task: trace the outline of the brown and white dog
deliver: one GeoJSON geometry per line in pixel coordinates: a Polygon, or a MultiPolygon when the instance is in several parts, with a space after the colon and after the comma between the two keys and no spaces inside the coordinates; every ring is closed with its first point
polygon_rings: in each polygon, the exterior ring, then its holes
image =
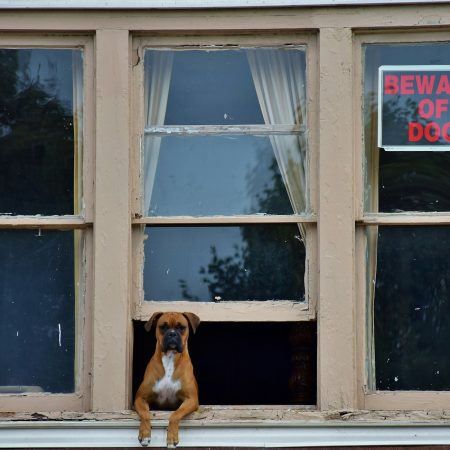
{"type": "Polygon", "coordinates": [[[144,326],[148,332],[156,324],[156,349],[146,368],[143,380],[136,394],[134,405],[140,418],[139,439],[142,446],[148,446],[151,439],[150,406],[155,406],[166,409],[176,409],[169,417],[169,423],[167,431],[167,448],[175,448],[179,440],[178,433],[179,421],[188,414],[198,409],[198,388],[188,350],[189,324],[194,334],[201,320],[194,313],[156,312],[144,326]]]}

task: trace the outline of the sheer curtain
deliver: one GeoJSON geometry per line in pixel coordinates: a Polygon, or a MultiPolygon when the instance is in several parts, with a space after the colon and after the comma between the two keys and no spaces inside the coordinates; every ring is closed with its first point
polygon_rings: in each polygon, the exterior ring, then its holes
{"type": "MultiPolygon", "coordinates": [[[[247,55],[250,68],[264,120],[266,124],[284,124],[301,125],[305,124],[306,116],[305,79],[305,65],[303,59],[303,54],[299,51],[281,51],[277,49],[247,49],[247,55]]],[[[307,209],[307,183],[306,172],[308,160],[306,150],[306,138],[303,134],[298,136],[290,135],[270,137],[276,160],[294,212],[299,214],[307,209]]],[[[305,239],[305,228],[303,224],[298,224],[303,239],[305,239]]]]}
{"type": "MultiPolygon", "coordinates": [[[[306,116],[305,79],[305,64],[301,51],[282,51],[278,49],[247,49],[247,53],[249,65],[263,116],[266,124],[281,124],[304,125],[306,116]]],[[[306,138],[304,134],[298,136],[290,135],[270,137],[275,156],[294,212],[301,213],[307,209],[307,188],[306,167],[308,162],[306,150],[306,138]]],[[[165,51],[152,51],[150,63],[145,69],[144,91],[145,99],[145,127],[163,125],[166,112],[169,89],[173,63],[173,52],[165,51]]],[[[150,215],[150,206],[161,142],[161,137],[146,136],[144,142],[143,168],[144,188],[144,215],[150,215]]],[[[301,236],[305,239],[305,226],[299,225],[301,236]]]]}
{"type": "MultiPolygon", "coordinates": [[[[145,99],[145,127],[163,125],[166,113],[169,89],[173,63],[173,52],[163,51],[154,51],[151,56],[149,67],[145,67],[144,91],[145,99]]],[[[161,142],[161,137],[145,135],[144,138],[143,173],[144,185],[144,215],[150,215],[150,206],[161,142]]]]}

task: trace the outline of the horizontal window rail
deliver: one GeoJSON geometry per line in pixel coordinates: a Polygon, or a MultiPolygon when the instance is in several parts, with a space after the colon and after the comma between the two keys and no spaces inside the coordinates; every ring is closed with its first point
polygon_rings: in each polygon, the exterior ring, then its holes
{"type": "Polygon", "coordinates": [[[85,219],[78,216],[10,216],[0,215],[0,229],[53,229],[62,230],[83,229],[92,227],[93,223],[85,220],[85,219]]]}
{"type": "Polygon", "coordinates": [[[144,134],[156,136],[199,135],[278,135],[301,134],[306,133],[306,127],[302,125],[282,125],[189,125],[167,126],[158,126],[148,127],[144,129],[144,134]]]}
{"type": "Polygon", "coordinates": [[[133,316],[134,320],[147,321],[151,316],[155,310],[160,311],[168,311],[177,310],[194,312],[206,322],[255,322],[295,322],[315,320],[316,316],[314,304],[311,300],[302,301],[276,300],[254,301],[218,301],[204,302],[180,300],[160,301],[144,300],[136,306],[133,316]]]}
{"type": "Polygon", "coordinates": [[[218,216],[169,216],[141,217],[137,214],[132,220],[132,225],[160,225],[183,224],[201,225],[205,224],[209,225],[214,224],[242,224],[265,223],[317,223],[317,215],[278,215],[256,214],[254,215],[218,216]]]}
{"type": "Polygon", "coordinates": [[[410,212],[408,213],[384,213],[370,214],[363,216],[363,218],[356,221],[356,225],[413,225],[450,225],[450,213],[428,213],[410,212]]]}

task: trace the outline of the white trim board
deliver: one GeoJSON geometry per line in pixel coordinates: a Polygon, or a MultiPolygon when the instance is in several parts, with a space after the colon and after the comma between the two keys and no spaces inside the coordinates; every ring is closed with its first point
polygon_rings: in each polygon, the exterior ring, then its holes
{"type": "MultiPolygon", "coordinates": [[[[185,424],[180,427],[180,447],[233,447],[237,446],[278,448],[298,446],[314,447],[323,446],[441,445],[450,444],[450,424],[409,424],[404,422],[398,423],[367,424],[353,423],[340,424],[271,422],[267,424],[247,424],[239,423],[235,425],[185,424]]],[[[108,448],[127,447],[140,448],[137,438],[137,421],[110,421],[106,422],[88,421],[39,421],[33,422],[20,421],[16,422],[0,422],[0,448],[104,447],[108,448]]],[[[159,421],[153,428],[151,447],[165,447],[165,431],[166,423],[159,421]]]]}
{"type": "Polygon", "coordinates": [[[300,7],[316,6],[375,5],[414,4],[425,4],[448,3],[448,0],[393,0],[389,1],[383,0],[0,0],[0,9],[144,9],[168,9],[225,8],[300,7]]]}

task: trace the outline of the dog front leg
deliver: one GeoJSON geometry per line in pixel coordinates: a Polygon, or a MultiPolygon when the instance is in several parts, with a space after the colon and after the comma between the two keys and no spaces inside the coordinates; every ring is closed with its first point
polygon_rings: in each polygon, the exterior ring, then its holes
{"type": "Polygon", "coordinates": [[[167,448],[172,449],[176,447],[179,441],[179,424],[180,420],[190,413],[198,409],[198,400],[189,398],[182,403],[178,409],[173,412],[169,418],[169,423],[167,431],[167,448]]]}
{"type": "Polygon", "coordinates": [[[138,414],[140,418],[140,422],[139,433],[138,439],[142,446],[149,446],[151,439],[151,431],[150,414],[149,403],[143,397],[137,396],[134,403],[135,409],[138,414]]]}

